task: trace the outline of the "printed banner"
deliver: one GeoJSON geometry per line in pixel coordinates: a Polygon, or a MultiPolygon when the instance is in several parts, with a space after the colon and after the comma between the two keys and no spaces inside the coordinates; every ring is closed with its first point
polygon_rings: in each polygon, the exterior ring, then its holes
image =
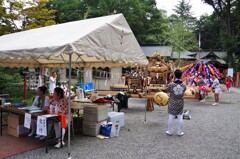
{"type": "Polygon", "coordinates": [[[25,113],[24,126],[26,128],[30,129],[31,121],[31,114],[27,113],[25,113]]]}
{"type": "Polygon", "coordinates": [[[38,116],[37,121],[37,133],[36,131],[37,135],[47,136],[47,118],[42,116],[38,116]]]}

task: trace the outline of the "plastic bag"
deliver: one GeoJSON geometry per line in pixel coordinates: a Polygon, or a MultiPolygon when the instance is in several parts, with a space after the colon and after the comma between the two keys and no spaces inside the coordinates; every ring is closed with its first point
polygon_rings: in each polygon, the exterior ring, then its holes
{"type": "Polygon", "coordinates": [[[102,135],[110,137],[112,126],[113,125],[104,125],[106,126],[102,125],[101,124],[100,130],[100,134],[102,134],[102,135]]]}
{"type": "Polygon", "coordinates": [[[90,99],[92,102],[93,102],[98,99],[98,92],[92,92],[90,99]]]}

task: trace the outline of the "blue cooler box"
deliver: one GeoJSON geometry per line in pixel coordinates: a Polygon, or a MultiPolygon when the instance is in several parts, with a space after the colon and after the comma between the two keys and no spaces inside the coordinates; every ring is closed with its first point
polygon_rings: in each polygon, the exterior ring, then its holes
{"type": "Polygon", "coordinates": [[[85,83],[80,83],[79,86],[79,88],[82,88],[85,92],[87,88],[87,84],[85,83]]]}
{"type": "Polygon", "coordinates": [[[122,128],[124,125],[124,113],[122,112],[108,112],[108,122],[112,122],[113,124],[117,124],[116,123],[120,125],[122,128]]]}

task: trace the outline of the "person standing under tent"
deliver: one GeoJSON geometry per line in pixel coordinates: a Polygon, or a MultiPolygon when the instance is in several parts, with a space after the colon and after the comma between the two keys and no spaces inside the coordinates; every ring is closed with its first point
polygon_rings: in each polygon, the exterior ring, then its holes
{"type": "Polygon", "coordinates": [[[181,81],[182,71],[178,69],[174,72],[175,77],[174,82],[170,83],[167,88],[167,91],[170,92],[170,95],[168,103],[168,111],[169,115],[168,124],[168,129],[166,132],[166,134],[171,136],[173,133],[173,123],[176,116],[177,116],[178,120],[178,136],[180,136],[184,135],[183,130],[183,116],[184,98],[184,93],[186,90],[186,84],[181,81]]]}
{"type": "Polygon", "coordinates": [[[67,81],[63,81],[61,87],[64,91],[65,95],[67,95],[68,89],[66,83],[67,85],[67,81]]]}
{"type": "Polygon", "coordinates": [[[49,79],[49,88],[50,96],[52,96],[54,92],[54,90],[56,87],[56,83],[57,77],[56,72],[52,72],[52,75],[49,79]]]}
{"type": "Polygon", "coordinates": [[[231,76],[227,76],[229,77],[226,77],[225,82],[227,90],[227,93],[230,93],[230,88],[232,87],[233,83],[233,78],[232,80],[231,76]]]}
{"type": "Polygon", "coordinates": [[[214,96],[215,102],[211,105],[219,105],[219,94],[221,90],[219,81],[216,76],[217,75],[213,75],[213,83],[211,87],[212,87],[213,90],[214,88],[214,96]]]}

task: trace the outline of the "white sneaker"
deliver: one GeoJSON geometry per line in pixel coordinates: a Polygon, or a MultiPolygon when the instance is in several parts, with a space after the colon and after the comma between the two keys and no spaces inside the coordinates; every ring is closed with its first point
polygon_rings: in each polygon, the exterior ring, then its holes
{"type": "Polygon", "coordinates": [[[54,147],[56,148],[60,148],[61,144],[59,141],[54,147]]]}
{"type": "Polygon", "coordinates": [[[211,104],[214,105],[214,106],[218,104],[216,103],[211,104]]]}
{"type": "Polygon", "coordinates": [[[200,102],[205,102],[205,99],[201,99],[203,100],[200,100],[200,102]]]}
{"type": "Polygon", "coordinates": [[[166,131],[166,134],[170,136],[172,136],[172,134],[168,131],[166,131]]]}
{"type": "Polygon", "coordinates": [[[41,135],[36,135],[35,138],[40,138],[44,136],[41,135]]]}
{"type": "Polygon", "coordinates": [[[178,136],[183,136],[184,134],[184,132],[180,132],[182,133],[178,134],[178,136]]]}
{"type": "Polygon", "coordinates": [[[43,140],[47,139],[47,136],[43,136],[39,138],[39,140],[43,140]]]}
{"type": "MultiPolygon", "coordinates": [[[[61,142],[59,142],[53,147],[58,148],[62,147],[61,146],[61,142]]],[[[66,145],[65,144],[62,140],[62,146],[66,145]]]]}
{"type": "Polygon", "coordinates": [[[36,134],[33,132],[32,132],[28,134],[28,137],[32,137],[36,134]]]}

